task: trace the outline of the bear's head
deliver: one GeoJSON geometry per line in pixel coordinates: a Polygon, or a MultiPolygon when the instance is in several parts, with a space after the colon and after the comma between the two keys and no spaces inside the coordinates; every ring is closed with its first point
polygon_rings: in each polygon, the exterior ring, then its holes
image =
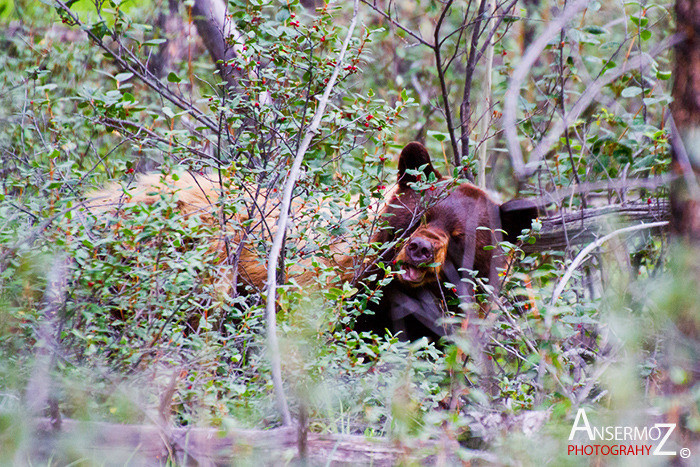
{"type": "Polygon", "coordinates": [[[404,147],[398,159],[398,182],[381,215],[386,225],[374,236],[373,241],[388,247],[380,259],[394,264],[395,278],[385,289],[382,300],[373,318],[363,317],[361,329],[404,331],[403,337],[410,340],[426,335],[438,338],[448,332],[440,323],[447,301],[458,303],[473,301],[478,284],[487,284],[496,292],[499,286],[498,269],[505,265],[505,257],[496,246],[505,238],[514,244],[523,229],[529,228],[537,213],[535,204],[522,200],[516,200],[500,205],[479,188],[441,175],[432,164],[427,150],[421,143],[413,142],[404,147]]]}
{"type": "MultiPolygon", "coordinates": [[[[402,270],[397,276],[398,281],[406,287],[415,288],[446,280],[458,287],[461,281],[460,269],[477,271],[477,275],[492,282],[496,280],[496,271],[492,264],[495,253],[493,249],[503,238],[501,231],[502,227],[500,206],[482,190],[468,183],[460,183],[451,178],[442,176],[433,166],[427,150],[421,143],[413,142],[405,146],[400,155],[398,163],[398,181],[396,190],[390,198],[382,216],[388,224],[375,240],[387,242],[398,241],[393,257],[394,263],[402,270]]],[[[529,227],[529,221],[538,214],[533,206],[524,228],[529,227]]],[[[514,235],[521,234],[519,229],[514,235]]]]}

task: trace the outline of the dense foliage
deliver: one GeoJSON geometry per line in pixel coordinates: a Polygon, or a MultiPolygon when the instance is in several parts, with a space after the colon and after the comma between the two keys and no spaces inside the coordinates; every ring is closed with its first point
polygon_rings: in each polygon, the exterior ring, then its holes
{"type": "MultiPolygon", "coordinates": [[[[503,274],[502,294],[483,323],[491,344],[477,350],[460,334],[441,345],[423,340],[407,344],[395,336],[357,335],[352,322],[382,293],[368,282],[341,282],[331,263],[339,248],[364,262],[383,248],[369,241],[383,221],[376,215],[395,180],[394,156],[407,141],[423,139],[443,171],[463,178],[483,174],[488,186],[504,195],[536,197],[552,213],[640,200],[656,205],[667,197],[665,189],[634,181],[668,173],[670,161],[665,111],[670,100],[670,56],[666,40],[673,26],[667,4],[590,2],[545,48],[527,72],[517,99],[517,144],[527,154],[538,148],[562,117],[571,119],[542,152],[534,174],[516,180],[502,125],[507,89],[525,54],[567,2],[554,7],[536,2],[498,1],[496,12],[479,13],[479,2],[365,2],[343,63],[336,62],[352,10],[342,2],[307,9],[295,1],[229,1],[226,17],[235,31],[228,43],[237,53],[228,61],[214,65],[197,35],[189,5],[164,2],[16,2],[0,22],[0,138],[2,190],[0,204],[0,461],[33,455],[23,417],[61,414],[68,418],[143,423],[161,420],[180,425],[266,427],[279,425],[266,348],[263,290],[230,285],[240,251],[223,261],[213,245],[236,248],[219,239],[233,231],[248,238],[263,263],[268,255],[283,181],[335,67],[341,72],[319,130],[305,156],[280,270],[278,314],[285,385],[294,414],[307,413],[311,431],[389,436],[404,441],[446,435],[463,443],[465,456],[497,454],[503,463],[520,457],[563,459],[571,422],[580,406],[600,409],[599,418],[631,425],[635,409],[676,404],[688,434],[700,430],[697,392],[682,404],[667,394],[667,383],[685,390],[695,382],[669,342],[687,350],[682,331],[668,339],[666,317],[691,316],[698,303],[673,288],[694,266],[675,255],[661,231],[643,231],[600,250],[575,272],[560,297],[552,294],[581,246],[573,237],[562,250],[532,252],[540,223],[517,244],[499,245],[516,259],[503,274]],[[222,224],[214,225],[179,213],[176,193],[148,206],[131,204],[118,212],[90,208],[89,195],[104,187],[128,189],[141,171],[177,178],[187,171],[209,177],[217,183],[222,224]],[[485,351],[495,368],[496,390],[488,388],[480,368],[467,357],[485,351]],[[37,374],[47,379],[50,409],[30,407],[37,374]],[[541,451],[529,451],[522,427],[534,424],[541,451]],[[315,286],[302,287],[294,265],[311,270],[315,286]],[[51,355],[47,375],[39,374],[46,355],[51,355]],[[488,147],[485,167],[478,152],[488,147]]],[[[87,454],[69,449],[54,455],[70,461],[87,454]]]]}

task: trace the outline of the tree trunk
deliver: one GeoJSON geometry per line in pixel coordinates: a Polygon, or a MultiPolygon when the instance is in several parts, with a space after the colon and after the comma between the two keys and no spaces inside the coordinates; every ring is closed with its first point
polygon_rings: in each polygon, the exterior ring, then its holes
{"type": "Polygon", "coordinates": [[[700,189],[697,176],[700,172],[700,0],[677,0],[676,7],[677,32],[684,37],[675,47],[674,83],[672,93],[674,100],[671,105],[672,119],[671,123],[672,159],[672,166],[675,173],[681,175],[671,188],[672,231],[696,243],[700,242],[700,189]]]}
{"type": "Polygon", "coordinates": [[[204,43],[219,71],[223,80],[230,89],[234,86],[236,77],[232,67],[227,68],[222,64],[236,56],[236,46],[240,47],[238,34],[232,22],[226,15],[226,3],[222,0],[195,0],[191,11],[192,17],[198,33],[204,43]]]}

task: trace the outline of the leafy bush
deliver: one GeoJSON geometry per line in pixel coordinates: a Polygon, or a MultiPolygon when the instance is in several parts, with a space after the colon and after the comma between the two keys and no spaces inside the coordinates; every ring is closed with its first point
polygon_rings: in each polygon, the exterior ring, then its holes
{"type": "MultiPolygon", "coordinates": [[[[500,297],[478,297],[494,310],[477,324],[489,341],[479,349],[459,331],[445,342],[403,342],[396,336],[358,335],[352,324],[382,293],[377,280],[343,282],[334,263],[338,252],[350,252],[361,265],[383,248],[369,242],[383,220],[377,215],[394,180],[393,153],[411,139],[424,139],[442,171],[460,178],[487,173],[490,185],[506,193],[539,197],[542,205],[559,212],[632,200],[662,203],[666,189],[634,188],[636,179],[668,173],[670,158],[664,112],[670,100],[668,54],[658,45],[671,24],[668,13],[661,5],[604,5],[595,1],[547,46],[529,71],[517,100],[517,147],[535,155],[559,119],[571,114],[589,90],[605,82],[535,161],[538,171],[513,183],[513,163],[501,128],[509,84],[527,48],[543,33],[551,13],[546,6],[521,8],[514,2],[498,2],[499,13],[482,16],[475,7],[432,1],[392,3],[362,10],[364,26],[352,36],[345,60],[337,63],[350,12],[342,4],[327,4],[313,11],[296,2],[228,1],[231,57],[213,65],[194,35],[190,5],[178,13],[188,49],[160,78],[150,64],[178,35],[153,25],[163,5],[111,2],[52,4],[16,21],[2,20],[0,134],[3,192],[0,196],[0,424],[5,456],[23,455],[25,434],[6,428],[24,415],[53,414],[47,407],[31,413],[25,404],[47,347],[52,355],[49,400],[66,417],[137,423],[165,420],[181,425],[268,427],[280,425],[265,337],[264,297],[255,285],[235,283],[242,251],[232,237],[244,238],[263,264],[268,257],[283,183],[334,69],[340,68],[339,80],[305,157],[302,175],[294,191],[292,219],[279,269],[278,312],[285,386],[296,417],[308,413],[310,430],[325,433],[363,433],[369,437],[388,435],[403,441],[447,436],[462,442],[464,456],[483,456],[470,448],[489,448],[505,464],[526,455],[515,427],[525,418],[537,415],[536,428],[550,420],[538,458],[563,459],[562,441],[578,406],[599,407],[614,403],[622,384],[601,376],[631,341],[633,355],[618,370],[637,386],[668,378],[680,386],[694,384],[683,364],[658,365],[665,316],[689,322],[696,304],[671,285],[694,268],[668,253],[666,237],[643,234],[614,252],[595,254],[585,268],[577,269],[559,297],[551,296],[578,251],[573,237],[562,251],[535,251],[540,223],[513,245],[505,241],[498,247],[515,259],[503,273],[500,297]],[[210,212],[188,217],[178,209],[178,190],[164,191],[152,205],[127,204],[117,209],[93,209],[90,201],[100,187],[130,191],[139,172],[159,173],[165,186],[187,172],[214,181],[217,195],[210,212]],[[492,30],[494,60],[485,67],[486,39],[492,30]],[[476,154],[484,146],[492,147],[485,167],[476,154]],[[599,187],[631,179],[631,189],[599,187]],[[52,273],[65,270],[64,285],[52,282],[52,273]],[[622,67],[636,57],[650,57],[627,70],[622,67]],[[62,291],[58,309],[50,299],[54,289],[62,291]],[[46,325],[53,334],[53,347],[45,342],[46,325]],[[315,278],[310,286],[301,273],[315,278]]],[[[634,393],[634,400],[650,405],[667,403],[634,393]]],[[[689,415],[686,426],[697,434],[697,416],[689,415]]],[[[30,11],[20,2],[16,12],[30,11]]]]}

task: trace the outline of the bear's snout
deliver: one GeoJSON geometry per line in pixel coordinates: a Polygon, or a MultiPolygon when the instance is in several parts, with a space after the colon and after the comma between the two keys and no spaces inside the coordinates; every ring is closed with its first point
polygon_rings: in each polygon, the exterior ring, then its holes
{"type": "Polygon", "coordinates": [[[410,240],[407,246],[407,259],[411,262],[416,265],[423,263],[432,263],[434,259],[434,248],[432,243],[427,239],[420,237],[415,237],[410,240]]]}
{"type": "Polygon", "coordinates": [[[448,234],[440,227],[427,225],[419,228],[405,244],[396,257],[396,261],[400,262],[402,270],[399,279],[402,283],[417,287],[437,280],[441,275],[441,265],[445,260],[449,239],[448,234]]]}

